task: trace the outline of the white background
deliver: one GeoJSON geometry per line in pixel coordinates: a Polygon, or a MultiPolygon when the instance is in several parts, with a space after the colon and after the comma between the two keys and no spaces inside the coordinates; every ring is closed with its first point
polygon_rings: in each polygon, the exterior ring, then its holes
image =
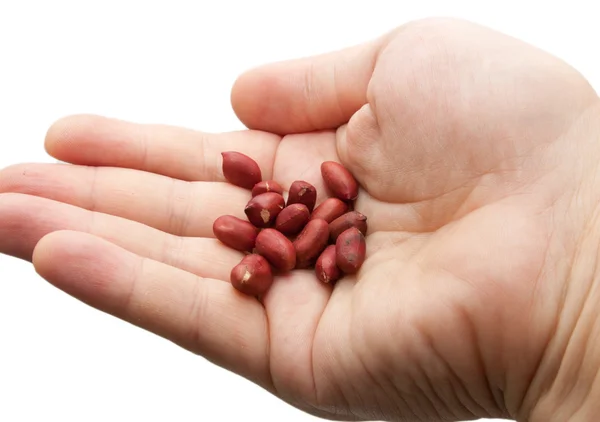
{"type": "MultiPolygon", "coordinates": [[[[67,114],[89,112],[136,121],[175,124],[208,131],[225,131],[243,128],[229,107],[229,90],[237,74],[248,68],[271,61],[318,53],[367,40],[414,18],[443,15],[462,17],[496,28],[550,51],[573,64],[600,89],[599,26],[594,18],[593,3],[560,2],[560,7],[538,2],[414,1],[361,2],[337,1],[260,2],[146,1],[34,1],[0,0],[0,166],[26,161],[53,161],[44,153],[43,140],[47,127],[56,119],[67,114]]],[[[212,365],[162,339],[87,307],[45,283],[27,263],[0,255],[0,422],[59,420],[63,422],[126,421],[305,421],[317,420],[286,405],[245,380],[212,365]]]]}

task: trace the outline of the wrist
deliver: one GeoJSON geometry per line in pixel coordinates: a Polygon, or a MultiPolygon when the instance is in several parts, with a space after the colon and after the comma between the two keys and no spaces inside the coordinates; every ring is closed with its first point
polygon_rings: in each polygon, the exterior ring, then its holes
{"type": "Polygon", "coordinates": [[[553,334],[549,340],[521,407],[518,420],[533,422],[596,421],[600,412],[600,166],[600,108],[596,105],[588,110],[565,137],[565,142],[572,144],[569,154],[578,154],[578,166],[573,168],[574,188],[562,198],[555,211],[555,215],[563,214],[562,221],[554,234],[557,240],[553,253],[549,254],[556,283],[551,301],[546,298],[544,307],[557,308],[553,334]]]}
{"type": "MultiPolygon", "coordinates": [[[[582,283],[581,288],[566,288],[571,291],[565,295],[564,310],[557,324],[555,336],[549,344],[545,355],[540,365],[537,382],[532,383],[532,389],[528,392],[535,395],[536,402],[529,417],[523,419],[531,422],[576,421],[596,421],[600,411],[600,325],[600,316],[597,311],[600,300],[600,276],[597,266],[598,257],[577,257],[578,263],[574,266],[570,283],[582,283]],[[576,307],[580,313],[572,312],[576,307]]],[[[590,235],[585,243],[591,243],[594,236],[590,235]]],[[[600,232],[596,231],[597,239],[600,239],[600,232]]]]}

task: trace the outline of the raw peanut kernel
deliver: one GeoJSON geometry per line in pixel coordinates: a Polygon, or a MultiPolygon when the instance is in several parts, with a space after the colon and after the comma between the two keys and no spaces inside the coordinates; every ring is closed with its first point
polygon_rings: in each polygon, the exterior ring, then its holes
{"type": "Polygon", "coordinates": [[[256,184],[252,189],[252,195],[253,197],[263,193],[270,192],[274,192],[279,194],[283,194],[283,189],[281,185],[275,181],[272,180],[268,181],[262,181],[256,184]]]}
{"type": "Polygon", "coordinates": [[[348,274],[355,274],[360,268],[365,260],[366,250],[366,244],[364,235],[355,226],[346,230],[338,236],[336,243],[336,263],[339,269],[348,274]]]}
{"type": "Polygon", "coordinates": [[[255,246],[255,243],[259,230],[249,222],[231,215],[225,215],[216,219],[213,225],[213,232],[216,238],[228,247],[244,252],[251,252],[255,246]]]}
{"type": "Polygon", "coordinates": [[[346,213],[348,210],[348,206],[349,205],[337,198],[328,198],[319,205],[313,212],[311,216],[311,220],[316,219],[322,219],[329,223],[346,213]]]}
{"type": "Polygon", "coordinates": [[[315,219],[308,222],[308,223],[293,243],[294,248],[296,252],[296,268],[307,268],[311,266],[326,246],[329,238],[329,232],[328,223],[322,219],[315,219]]]}
{"type": "Polygon", "coordinates": [[[250,222],[257,227],[262,228],[271,226],[280,212],[284,207],[285,201],[282,195],[272,192],[268,192],[256,196],[251,199],[245,207],[244,211],[250,222]]]}
{"type": "Polygon", "coordinates": [[[251,158],[241,153],[233,151],[228,151],[221,154],[223,158],[222,168],[224,176],[228,182],[235,185],[249,190],[253,188],[257,183],[261,181],[262,177],[260,168],[256,162],[251,158]]]}
{"type": "Polygon", "coordinates": [[[311,184],[305,181],[298,180],[300,181],[294,181],[290,187],[289,192],[287,204],[288,206],[292,204],[299,203],[306,205],[309,211],[312,212],[314,208],[316,201],[317,195],[316,188],[311,184]]]}
{"type": "Polygon", "coordinates": [[[261,231],[256,240],[256,252],[266,258],[269,263],[276,269],[286,272],[294,268],[296,264],[296,253],[293,245],[291,241],[281,233],[274,229],[268,228],[261,231]]]}
{"type": "Polygon", "coordinates": [[[309,220],[310,216],[310,212],[306,205],[299,203],[289,205],[282,210],[277,217],[275,223],[275,228],[282,233],[286,235],[291,236],[298,234],[302,230],[309,220]]]}
{"type": "Polygon", "coordinates": [[[336,245],[329,245],[320,255],[316,262],[315,271],[317,278],[321,281],[325,283],[332,283],[338,280],[341,276],[341,272],[337,266],[336,261],[336,245]]]}
{"type": "Polygon", "coordinates": [[[330,232],[330,238],[332,242],[335,242],[338,236],[343,232],[348,229],[352,227],[356,227],[365,236],[367,232],[367,217],[360,213],[356,211],[350,211],[332,221],[329,226],[330,232]]]}
{"type": "Polygon", "coordinates": [[[321,164],[321,173],[327,187],[333,196],[345,201],[354,200],[358,195],[358,185],[355,179],[349,171],[339,163],[332,161],[326,161],[321,164]]]}
{"type": "Polygon", "coordinates": [[[239,264],[234,267],[230,274],[230,280],[233,287],[245,294],[253,296],[261,295],[267,291],[273,282],[273,275],[269,264],[265,258],[256,254],[252,254],[244,257],[239,264]]]}

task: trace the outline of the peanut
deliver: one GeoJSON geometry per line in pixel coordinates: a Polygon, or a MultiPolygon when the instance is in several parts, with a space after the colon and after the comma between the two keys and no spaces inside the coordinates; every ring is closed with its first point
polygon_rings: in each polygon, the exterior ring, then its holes
{"type": "Polygon", "coordinates": [[[232,215],[221,216],[213,222],[213,232],[216,238],[225,245],[239,251],[249,253],[231,270],[230,279],[233,287],[248,295],[260,296],[268,290],[273,282],[274,270],[284,272],[297,268],[314,268],[316,277],[323,283],[333,283],[346,274],[356,274],[366,258],[366,234],[368,229],[366,216],[354,210],[354,200],[358,197],[359,184],[350,172],[338,162],[326,161],[321,164],[321,174],[330,196],[316,208],[317,192],[315,186],[303,180],[296,180],[290,186],[286,202],[282,185],[274,180],[263,180],[260,168],[252,158],[239,152],[227,151],[222,153],[223,160],[222,167],[224,177],[228,182],[251,191],[252,197],[245,207],[244,212],[249,221],[245,221],[232,215]]]}
{"type": "Polygon", "coordinates": [[[348,229],[352,227],[356,227],[364,235],[366,235],[367,229],[367,217],[364,215],[356,211],[350,211],[332,221],[329,225],[330,233],[330,238],[332,242],[335,242],[338,236],[343,232],[348,229]]]}
{"type": "Polygon", "coordinates": [[[230,280],[233,287],[245,294],[253,296],[261,295],[267,291],[273,282],[273,275],[269,264],[265,258],[256,254],[251,254],[244,257],[232,270],[230,274],[230,280]]]}
{"type": "Polygon", "coordinates": [[[244,252],[250,252],[254,249],[256,240],[259,230],[249,222],[231,215],[224,215],[216,219],[213,224],[213,233],[217,239],[227,246],[236,250],[244,252]]]}
{"type": "Polygon", "coordinates": [[[287,206],[278,215],[275,222],[275,228],[282,233],[286,235],[291,236],[298,234],[304,227],[310,219],[310,212],[306,205],[300,203],[296,203],[287,206]]]}
{"type": "Polygon", "coordinates": [[[305,181],[299,180],[293,182],[289,190],[287,205],[299,203],[306,205],[309,211],[312,212],[316,203],[317,194],[316,189],[313,185],[305,181]]]}
{"type": "Polygon", "coordinates": [[[283,195],[283,188],[280,184],[273,180],[267,181],[261,181],[256,184],[252,189],[252,197],[256,196],[263,193],[270,192],[274,192],[283,195]]]}
{"type": "Polygon", "coordinates": [[[244,210],[245,213],[250,222],[257,227],[262,228],[271,226],[280,212],[284,207],[285,201],[282,195],[272,192],[267,192],[254,197],[249,201],[244,210]]]}
{"type": "Polygon", "coordinates": [[[338,280],[341,276],[341,272],[337,266],[336,261],[336,245],[328,245],[325,249],[320,255],[316,262],[315,269],[315,273],[317,277],[321,282],[328,283],[332,283],[338,280]]]}
{"type": "Polygon", "coordinates": [[[336,241],[336,263],[340,270],[347,274],[356,274],[365,260],[366,250],[366,245],[365,238],[361,231],[355,227],[351,227],[340,234],[336,241]]]}
{"type": "Polygon", "coordinates": [[[286,272],[294,268],[296,264],[296,253],[293,245],[291,241],[281,233],[275,229],[267,228],[260,232],[256,240],[256,252],[267,259],[268,262],[276,269],[286,272]]]}
{"type": "Polygon", "coordinates": [[[222,166],[223,175],[227,181],[235,185],[249,190],[253,188],[262,178],[261,170],[257,163],[251,158],[241,153],[233,151],[222,152],[223,161],[222,166]]]}
{"type": "Polygon", "coordinates": [[[322,219],[329,223],[346,213],[348,210],[348,206],[349,205],[337,198],[328,198],[319,205],[313,212],[311,216],[311,220],[316,219],[322,219]]]}
{"type": "Polygon", "coordinates": [[[329,236],[329,230],[327,221],[320,219],[313,219],[307,224],[298,236],[293,243],[294,248],[296,252],[296,268],[307,268],[311,266],[327,244],[329,236]]]}
{"type": "Polygon", "coordinates": [[[357,182],[350,172],[345,167],[338,163],[333,161],[326,161],[321,164],[321,173],[327,187],[332,195],[342,200],[347,201],[354,200],[358,195],[358,186],[357,182]]]}

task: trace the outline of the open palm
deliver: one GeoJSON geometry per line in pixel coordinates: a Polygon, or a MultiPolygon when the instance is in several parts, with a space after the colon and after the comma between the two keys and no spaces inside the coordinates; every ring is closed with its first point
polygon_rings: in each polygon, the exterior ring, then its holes
{"type": "Polygon", "coordinates": [[[332,419],[455,420],[489,416],[512,417],[529,412],[538,398],[532,386],[553,381],[541,362],[559,316],[566,272],[552,257],[574,255],[590,214],[586,207],[573,211],[571,206],[598,162],[598,148],[581,140],[598,97],[580,75],[560,61],[515,40],[466,22],[428,20],[407,25],[373,42],[334,54],[268,66],[243,75],[234,86],[232,98],[237,115],[253,130],[213,135],[165,126],[140,125],[90,116],[76,116],[60,121],[49,130],[45,146],[54,157],[71,164],[22,164],[1,171],[0,181],[0,251],[34,262],[37,271],[53,284],[89,304],[156,333],[250,379],[299,408],[332,419]],[[352,170],[362,186],[355,209],[368,216],[367,259],[356,277],[345,277],[333,287],[318,282],[310,269],[279,277],[262,302],[239,293],[228,284],[229,272],[242,256],[214,240],[211,224],[220,214],[242,216],[249,192],[223,182],[220,152],[230,150],[242,151],[260,163],[264,179],[275,179],[285,187],[302,178],[324,192],[319,168],[324,160],[338,160],[352,170]]]}

